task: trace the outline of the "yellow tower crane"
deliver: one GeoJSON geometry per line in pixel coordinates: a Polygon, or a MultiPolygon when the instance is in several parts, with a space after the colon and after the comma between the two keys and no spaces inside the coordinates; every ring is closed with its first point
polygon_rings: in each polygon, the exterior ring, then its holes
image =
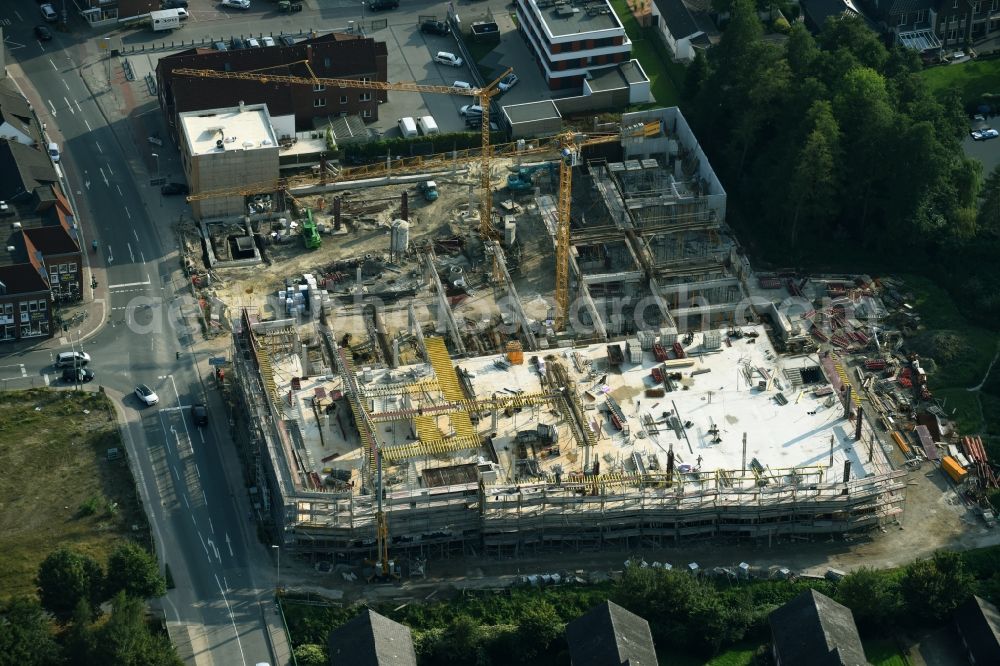
{"type": "MultiPolygon", "coordinates": [[[[254,81],[262,84],[273,83],[283,83],[291,85],[321,85],[332,88],[425,93],[457,95],[478,98],[482,111],[482,122],[481,126],[482,144],[480,154],[481,167],[480,184],[480,232],[484,239],[492,239],[497,236],[492,224],[492,191],[490,177],[491,140],[490,125],[490,99],[500,93],[499,82],[513,71],[509,68],[485,87],[467,89],[448,86],[420,84],[411,82],[389,82],[320,77],[316,76],[309,66],[308,61],[302,60],[282,66],[303,64],[311,76],[300,76],[269,73],[261,70],[245,71],[223,71],[187,68],[178,68],[173,70],[174,75],[218,79],[254,81]]],[[[264,187],[273,190],[282,188],[280,182],[253,184],[239,190],[257,189],[264,187]]],[[[207,191],[201,198],[220,196],[226,192],[220,191],[217,195],[207,191]]]]}

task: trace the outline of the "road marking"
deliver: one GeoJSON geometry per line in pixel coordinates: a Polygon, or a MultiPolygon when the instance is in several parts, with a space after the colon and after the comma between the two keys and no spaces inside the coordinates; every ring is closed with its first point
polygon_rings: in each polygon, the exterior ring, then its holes
{"type": "MultiPolygon", "coordinates": [[[[207,556],[211,556],[209,551],[204,539],[200,533],[199,531],[198,535],[204,550],[207,556]]],[[[210,557],[209,558],[209,562],[211,563],[210,557]]]]}
{"type": "Polygon", "coordinates": [[[215,578],[230,616],[231,623],[234,631],[238,647],[241,654],[241,659],[244,665],[246,664],[246,660],[241,641],[238,629],[237,629],[234,616],[228,600],[226,597],[225,592],[216,573],[215,578]]]}
{"type": "Polygon", "coordinates": [[[114,173],[111,167],[108,164],[108,170],[110,175],[114,176],[114,173]]]}
{"type": "Polygon", "coordinates": [[[74,102],[77,108],[77,110],[81,112],[81,114],[83,113],[82,108],[78,100],[75,99],[74,102]]]}
{"type": "Polygon", "coordinates": [[[118,289],[131,287],[138,286],[145,286],[150,284],[150,282],[147,278],[147,280],[143,282],[123,283],[113,285],[109,285],[108,289],[118,289]]]}
{"type": "Polygon", "coordinates": [[[190,509],[190,505],[186,496],[182,494],[182,498],[184,501],[186,508],[190,509]]]}
{"type": "Polygon", "coordinates": [[[108,259],[108,263],[112,263],[114,260],[113,253],[112,249],[110,245],[107,246],[109,258],[108,259]]]}
{"type": "Polygon", "coordinates": [[[226,534],[226,542],[229,550],[230,556],[234,556],[233,550],[231,546],[231,541],[229,536],[227,532],[226,534]]]}
{"type": "Polygon", "coordinates": [[[197,476],[198,476],[199,480],[201,479],[200,468],[197,463],[195,463],[195,467],[197,476]]]}
{"type": "Polygon", "coordinates": [[[128,218],[131,219],[131,215],[129,210],[126,208],[124,209],[128,218]]]}
{"type": "Polygon", "coordinates": [[[54,70],[58,72],[59,71],[57,67],[51,58],[48,59],[54,70]]]}
{"type": "MultiPolygon", "coordinates": [[[[100,143],[95,141],[95,144],[99,152],[103,154],[103,150],[100,144],[98,144],[100,143]]],[[[89,126],[88,124],[88,128],[89,130],[89,126]]],[[[110,166],[109,169],[110,171],[110,166]]]]}
{"type": "Polygon", "coordinates": [[[20,366],[21,376],[23,377],[27,377],[27,372],[23,364],[21,365],[20,366]]]}
{"type": "Polygon", "coordinates": [[[205,506],[207,507],[208,503],[207,500],[207,496],[203,488],[202,492],[203,496],[203,501],[205,506]]]}
{"type": "MultiPolygon", "coordinates": [[[[85,120],[85,124],[87,127],[88,131],[93,131],[90,125],[89,126],[89,122],[86,118],[85,120]]],[[[100,148],[99,145],[98,148],[100,148]]]]}
{"type": "Polygon", "coordinates": [[[43,378],[46,386],[50,385],[50,379],[48,374],[43,374],[43,378]]]}
{"type": "Polygon", "coordinates": [[[61,79],[64,84],[64,85],[68,92],[70,89],[66,80],[65,79],[61,79]]]}
{"type": "Polygon", "coordinates": [[[214,526],[213,522],[212,522],[211,518],[208,519],[210,527],[210,528],[213,534],[215,533],[214,526]]]}
{"type": "Polygon", "coordinates": [[[191,514],[192,523],[197,527],[197,523],[195,518],[193,514],[191,514]]]}
{"type": "Polygon", "coordinates": [[[70,110],[71,114],[75,115],[75,112],[71,104],[68,99],[64,96],[64,100],[66,103],[68,109],[70,110]]]}
{"type": "Polygon", "coordinates": [[[14,13],[17,17],[19,21],[23,21],[24,20],[19,13],[15,9],[14,13]]]}
{"type": "Polygon", "coordinates": [[[179,483],[180,480],[180,477],[178,472],[176,466],[172,466],[173,471],[176,479],[179,483]]]}
{"type": "Polygon", "coordinates": [[[207,541],[209,545],[212,549],[216,557],[217,561],[221,564],[221,558],[218,549],[213,542],[212,539],[208,539],[207,541]]]}
{"type": "Polygon", "coordinates": [[[108,179],[105,173],[104,172],[102,167],[99,167],[99,171],[101,174],[102,178],[107,186],[110,186],[108,179]]]}
{"type": "Polygon", "coordinates": [[[117,184],[116,183],[116,188],[120,196],[123,196],[122,190],[121,190],[119,185],[117,184]]]}
{"type": "Polygon", "coordinates": [[[57,112],[51,100],[47,100],[49,104],[51,112],[53,117],[57,117],[57,112]]]}
{"type": "Polygon", "coordinates": [[[142,250],[140,250],[140,258],[142,263],[145,264],[146,262],[142,250]]]}
{"type": "Polygon", "coordinates": [[[134,263],[134,254],[132,249],[130,243],[127,242],[127,246],[129,251],[130,257],[131,262],[134,263]]]}
{"type": "Polygon", "coordinates": [[[198,431],[202,442],[204,445],[205,441],[204,434],[202,430],[200,429],[198,431]]]}

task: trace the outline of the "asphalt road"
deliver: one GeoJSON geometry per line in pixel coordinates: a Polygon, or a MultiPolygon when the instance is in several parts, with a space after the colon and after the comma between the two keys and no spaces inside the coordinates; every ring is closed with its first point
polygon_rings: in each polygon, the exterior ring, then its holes
{"type": "MultiPolygon", "coordinates": [[[[207,428],[196,428],[190,420],[190,405],[207,399],[191,345],[200,337],[195,306],[183,302],[186,284],[180,273],[169,225],[159,207],[152,208],[139,188],[149,197],[148,170],[133,148],[122,146],[82,81],[74,55],[83,55],[78,34],[55,33],[54,40],[39,44],[32,32],[38,10],[35,4],[21,0],[4,15],[11,23],[3,28],[11,59],[17,63],[31,86],[24,90],[63,153],[62,163],[82,220],[86,247],[96,235],[101,249],[89,259],[106,268],[107,313],[110,324],[81,345],[91,356],[97,379],[119,403],[127,424],[127,447],[139,474],[138,480],[162,560],[169,565],[176,586],[164,601],[171,634],[185,658],[197,664],[253,664],[273,661],[262,613],[275,584],[268,554],[258,542],[254,528],[231,489],[244,493],[226,423],[216,413],[207,428]],[[144,407],[132,393],[135,383],[147,383],[161,397],[158,406],[144,407]]],[[[62,332],[65,347],[0,357],[0,378],[9,389],[58,381],[58,372],[51,364],[56,353],[75,346],[75,331],[62,332]]]]}

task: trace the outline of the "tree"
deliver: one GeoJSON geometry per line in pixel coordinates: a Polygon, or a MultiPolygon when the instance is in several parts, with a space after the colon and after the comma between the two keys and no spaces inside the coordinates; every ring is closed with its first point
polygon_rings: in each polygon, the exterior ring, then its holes
{"type": "Polygon", "coordinates": [[[98,630],[93,663],[121,666],[183,666],[166,636],[152,634],[145,621],[144,612],[144,604],[142,600],[126,596],[123,591],[119,591],[112,601],[112,612],[106,623],[98,630]]]}
{"type": "Polygon", "coordinates": [[[24,597],[17,597],[7,602],[0,610],[0,663],[21,666],[44,666],[61,664],[60,649],[53,636],[50,624],[40,604],[35,600],[24,597]]]}
{"type": "Polygon", "coordinates": [[[79,601],[84,600],[93,608],[97,608],[101,600],[101,591],[103,580],[102,568],[93,558],[65,548],[61,548],[51,553],[41,564],[36,579],[40,601],[43,607],[61,620],[67,619],[77,607],[79,601]]]}
{"type": "Polygon", "coordinates": [[[89,604],[84,600],[80,600],[75,610],[63,637],[63,645],[67,663],[72,666],[90,666],[95,647],[95,638],[92,622],[93,615],[89,604]]]}
{"type": "Polygon", "coordinates": [[[949,551],[938,551],[929,559],[917,560],[906,566],[900,583],[903,596],[909,610],[915,617],[927,621],[937,621],[943,619],[974,592],[974,578],[965,569],[960,554],[949,551]]]}
{"type": "Polygon", "coordinates": [[[112,596],[119,591],[124,591],[127,595],[143,599],[162,596],[167,591],[164,577],[160,574],[157,562],[153,556],[133,542],[123,542],[114,550],[109,559],[106,580],[107,595],[112,596]]]}
{"type": "Polygon", "coordinates": [[[815,224],[824,224],[835,218],[838,212],[836,197],[839,188],[837,176],[840,157],[840,130],[828,101],[817,101],[808,114],[812,127],[797,158],[791,181],[792,208],[789,230],[790,245],[794,249],[798,241],[800,220],[804,216],[815,224]]]}
{"type": "Polygon", "coordinates": [[[313,644],[298,645],[294,650],[295,663],[301,666],[326,666],[330,663],[324,646],[313,644]]]}
{"type": "Polygon", "coordinates": [[[815,40],[803,23],[796,22],[792,27],[785,45],[786,58],[792,73],[798,77],[806,75],[811,72],[815,62],[820,55],[815,40]]]}
{"type": "Polygon", "coordinates": [[[985,180],[979,193],[979,210],[977,218],[978,229],[995,237],[1000,233],[1000,164],[991,171],[985,180]]]}
{"type": "Polygon", "coordinates": [[[694,100],[710,74],[709,62],[707,57],[702,49],[695,49],[695,57],[691,65],[687,68],[685,73],[683,94],[686,100],[694,100]]]}
{"type": "Polygon", "coordinates": [[[458,613],[445,629],[439,649],[439,653],[445,660],[468,662],[471,655],[476,654],[482,642],[482,633],[478,622],[465,613],[458,613]]]}
{"type": "Polygon", "coordinates": [[[522,607],[518,623],[517,637],[517,653],[522,661],[529,661],[548,649],[551,644],[563,633],[564,625],[558,613],[552,604],[542,599],[532,599],[522,607]]]}
{"type": "Polygon", "coordinates": [[[837,588],[837,596],[840,602],[851,609],[858,624],[871,631],[893,627],[901,608],[901,598],[899,584],[890,574],[867,567],[861,567],[840,581],[837,588]]]}

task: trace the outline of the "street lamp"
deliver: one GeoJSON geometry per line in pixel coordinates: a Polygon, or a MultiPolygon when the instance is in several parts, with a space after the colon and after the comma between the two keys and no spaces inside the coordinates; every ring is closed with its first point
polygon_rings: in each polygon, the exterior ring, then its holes
{"type": "Polygon", "coordinates": [[[276,591],[280,590],[280,554],[281,550],[279,545],[275,544],[271,544],[271,548],[277,550],[277,568],[276,583],[275,585],[276,591]]]}

